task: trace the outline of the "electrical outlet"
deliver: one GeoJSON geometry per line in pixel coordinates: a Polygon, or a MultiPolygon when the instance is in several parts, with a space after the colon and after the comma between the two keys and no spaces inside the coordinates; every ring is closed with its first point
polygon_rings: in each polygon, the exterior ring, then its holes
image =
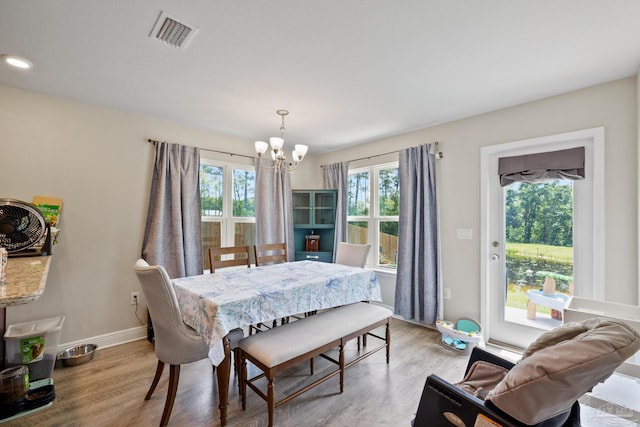
{"type": "Polygon", "coordinates": [[[443,288],[443,298],[448,300],[451,299],[451,289],[449,288],[443,288]]]}
{"type": "Polygon", "coordinates": [[[135,305],[139,303],[140,297],[140,292],[132,292],[130,295],[130,303],[131,305],[135,305]]]}

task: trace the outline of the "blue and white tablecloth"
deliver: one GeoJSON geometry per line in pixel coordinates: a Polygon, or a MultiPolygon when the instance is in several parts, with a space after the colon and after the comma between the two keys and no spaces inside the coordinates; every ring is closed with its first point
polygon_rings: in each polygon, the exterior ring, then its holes
{"type": "Polygon", "coordinates": [[[210,357],[216,366],[224,357],[221,344],[222,338],[234,328],[241,327],[306,312],[363,301],[381,301],[380,285],[374,271],[362,268],[312,261],[300,261],[266,266],[223,270],[209,274],[173,279],[174,288],[185,323],[194,328],[211,348],[210,357]]]}

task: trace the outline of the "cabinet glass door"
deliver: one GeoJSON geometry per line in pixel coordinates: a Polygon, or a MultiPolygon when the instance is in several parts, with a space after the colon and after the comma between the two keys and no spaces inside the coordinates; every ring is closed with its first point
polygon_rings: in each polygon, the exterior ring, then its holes
{"type": "Polygon", "coordinates": [[[316,192],[315,194],[314,207],[315,225],[334,225],[335,221],[335,192],[316,192]]]}
{"type": "Polygon", "coordinates": [[[292,194],[293,216],[293,221],[295,225],[306,225],[311,226],[312,221],[311,214],[311,193],[307,192],[295,192],[292,194]]]}

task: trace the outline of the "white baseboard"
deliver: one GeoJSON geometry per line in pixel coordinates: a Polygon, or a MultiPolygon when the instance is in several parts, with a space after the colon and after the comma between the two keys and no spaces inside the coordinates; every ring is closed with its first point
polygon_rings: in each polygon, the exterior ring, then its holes
{"type": "MultiPolygon", "coordinates": [[[[57,354],[69,348],[84,344],[95,344],[98,346],[98,350],[130,342],[147,338],[147,326],[141,326],[92,337],[76,341],[59,344],[57,348],[57,354]]],[[[393,307],[377,302],[374,303],[389,309],[393,312],[393,307]]],[[[394,315],[392,317],[407,321],[399,316],[394,315]]]]}
{"type": "Polygon", "coordinates": [[[59,353],[69,348],[84,344],[95,344],[98,346],[98,350],[138,340],[147,338],[147,326],[140,326],[124,330],[97,336],[91,337],[77,341],[65,343],[58,346],[57,353],[59,353]]]}

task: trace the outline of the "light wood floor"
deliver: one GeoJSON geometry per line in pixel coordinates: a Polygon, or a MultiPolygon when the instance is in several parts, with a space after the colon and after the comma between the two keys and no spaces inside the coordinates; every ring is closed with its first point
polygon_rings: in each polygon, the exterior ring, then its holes
{"type": "MultiPolygon", "coordinates": [[[[339,394],[339,378],[335,377],[275,410],[275,426],[392,426],[409,427],[417,407],[426,377],[433,372],[450,381],[457,381],[462,378],[468,355],[445,348],[440,344],[440,334],[436,331],[394,319],[392,325],[391,363],[386,366],[384,352],[379,352],[354,365],[345,372],[345,393],[339,394]]],[[[168,366],[151,400],[145,402],[144,397],[153,377],[157,361],[151,344],[145,340],[99,350],[92,362],[74,367],[55,366],[54,377],[57,399],[51,407],[6,424],[12,426],[158,426],[164,403],[168,378],[168,366]]],[[[179,387],[169,426],[216,426],[220,425],[217,397],[217,385],[208,359],[182,367],[179,387]]],[[[266,403],[248,389],[247,409],[242,411],[237,389],[237,378],[231,378],[228,426],[267,426],[266,403]]],[[[307,380],[308,364],[304,364],[300,369],[293,369],[276,382],[276,389],[285,394],[307,380]]],[[[357,353],[354,341],[346,347],[347,360],[357,353]]],[[[316,359],[317,373],[324,367],[333,368],[325,360],[316,359]]],[[[372,346],[378,341],[370,338],[372,346]]]]}

